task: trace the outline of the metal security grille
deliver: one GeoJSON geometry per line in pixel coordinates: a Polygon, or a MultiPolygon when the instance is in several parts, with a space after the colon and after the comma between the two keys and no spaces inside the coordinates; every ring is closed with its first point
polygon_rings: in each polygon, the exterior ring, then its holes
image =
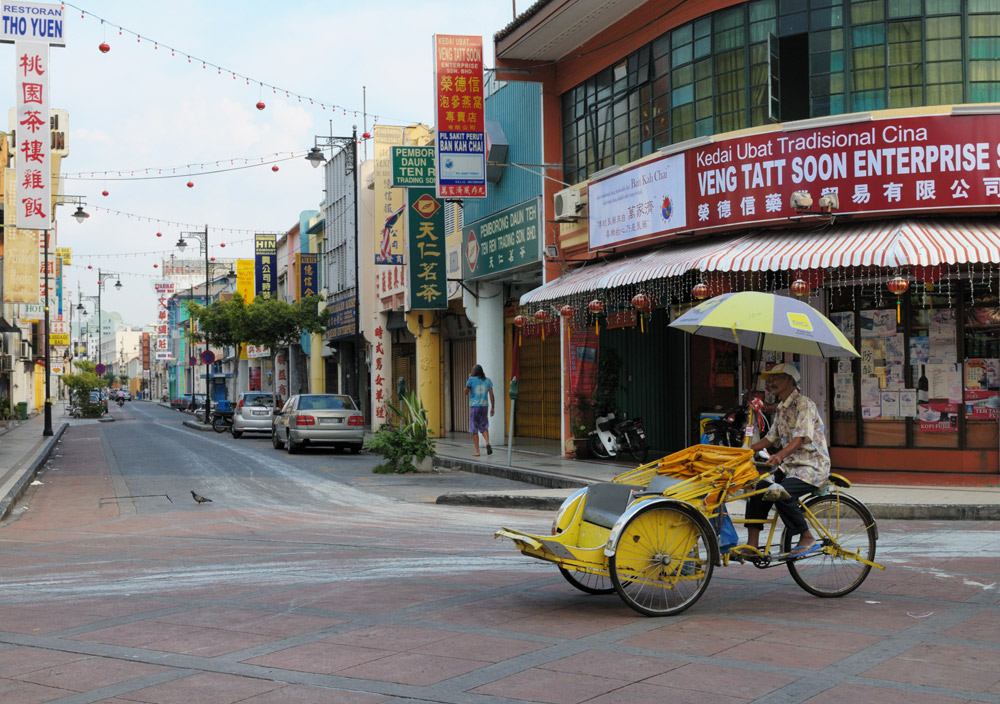
{"type": "MultiPolygon", "coordinates": [[[[515,436],[558,439],[560,435],[561,416],[559,335],[547,335],[544,343],[541,337],[523,338],[520,349],[520,366],[519,393],[515,409],[515,436]]],[[[503,388],[495,393],[506,393],[503,388]]]]}
{"type": "Polygon", "coordinates": [[[470,339],[451,342],[451,394],[452,416],[451,430],[465,433],[468,429],[470,411],[465,393],[465,384],[475,363],[476,345],[476,339],[470,339]]]}

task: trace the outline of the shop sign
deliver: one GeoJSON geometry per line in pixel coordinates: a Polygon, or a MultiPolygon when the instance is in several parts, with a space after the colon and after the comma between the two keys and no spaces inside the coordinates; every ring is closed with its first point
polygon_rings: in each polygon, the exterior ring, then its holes
{"type": "Polygon", "coordinates": [[[374,210],[375,254],[375,265],[404,265],[404,224],[402,214],[405,208],[404,191],[391,188],[392,165],[391,148],[395,145],[401,145],[403,141],[403,127],[378,125],[373,128],[373,146],[375,206],[374,210]]]}
{"type": "Polygon", "coordinates": [[[236,265],[237,278],[236,291],[243,298],[243,302],[248,305],[253,302],[255,295],[255,260],[245,259],[238,259],[236,265]]]}
{"type": "Polygon", "coordinates": [[[463,279],[468,280],[481,279],[539,262],[541,258],[541,217],[540,198],[535,198],[525,203],[512,207],[466,226],[463,241],[462,264],[463,279]]]}
{"type": "Polygon", "coordinates": [[[886,118],[831,126],[795,128],[795,123],[785,124],[784,129],[700,144],[673,155],[641,163],[589,185],[590,249],[606,248],[645,238],[703,230],[740,229],[820,213],[820,196],[835,193],[840,205],[831,212],[841,215],[863,215],[996,210],[1000,203],[1000,115],[941,115],[886,118]],[[814,204],[806,211],[791,208],[791,194],[797,191],[808,191],[814,204]]]}
{"type": "Polygon", "coordinates": [[[318,291],[317,271],[319,258],[319,255],[315,253],[295,253],[298,265],[298,277],[299,291],[298,299],[317,295],[318,291]]]}
{"type": "Polygon", "coordinates": [[[70,337],[68,333],[59,333],[49,332],[49,342],[51,346],[68,346],[70,343],[70,337]]]}
{"type": "Polygon", "coordinates": [[[433,188],[408,188],[408,221],[407,228],[409,235],[409,307],[413,310],[440,310],[448,307],[445,225],[443,203],[435,197],[433,188]]]}
{"type": "Polygon", "coordinates": [[[255,345],[248,345],[246,347],[246,354],[248,359],[267,358],[271,356],[270,350],[267,346],[255,345]]]}
{"type": "Polygon", "coordinates": [[[57,247],[53,250],[55,251],[55,256],[62,259],[64,266],[71,266],[71,247],[57,247]]]}
{"type": "Polygon", "coordinates": [[[635,310],[624,310],[626,311],[611,312],[607,314],[607,328],[616,328],[635,327],[637,324],[637,315],[635,310]]]}
{"type": "Polygon", "coordinates": [[[329,316],[326,338],[334,340],[349,338],[355,336],[357,331],[356,318],[356,294],[348,294],[335,298],[328,304],[327,309],[329,316]]]}
{"type": "Polygon", "coordinates": [[[434,187],[436,183],[436,174],[434,164],[434,146],[392,146],[391,150],[392,168],[391,185],[396,188],[417,187],[434,187]]]}
{"type": "MultiPolygon", "coordinates": [[[[22,229],[50,230],[53,204],[51,189],[51,127],[49,109],[51,69],[49,62],[49,42],[29,41],[37,37],[42,38],[37,30],[30,32],[18,30],[9,34],[9,23],[18,26],[25,22],[30,27],[56,21],[36,13],[19,16],[6,14],[14,7],[44,11],[45,7],[25,4],[12,6],[4,4],[4,37],[17,40],[15,44],[16,93],[16,116],[14,125],[17,137],[16,182],[16,202],[17,226],[22,229]]],[[[62,21],[60,13],[58,23],[61,36],[62,21]]]]}
{"type": "Polygon", "coordinates": [[[276,295],[276,234],[254,234],[255,256],[255,295],[267,298],[276,295]]]}
{"type": "Polygon", "coordinates": [[[65,46],[65,33],[64,6],[59,4],[46,4],[30,2],[3,2],[2,7],[2,15],[0,15],[0,42],[7,43],[26,41],[40,42],[52,46],[65,46]]]}
{"type": "Polygon", "coordinates": [[[486,198],[486,150],[484,126],[483,59],[482,36],[434,35],[436,116],[437,196],[441,198],[486,198]]]}

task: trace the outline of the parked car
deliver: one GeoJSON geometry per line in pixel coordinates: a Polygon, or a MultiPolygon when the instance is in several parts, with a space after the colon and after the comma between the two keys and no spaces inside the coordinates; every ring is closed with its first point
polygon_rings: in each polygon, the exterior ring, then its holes
{"type": "Polygon", "coordinates": [[[170,400],[170,405],[171,409],[179,410],[183,411],[186,410],[191,401],[192,395],[190,394],[181,394],[181,395],[170,400]]]}
{"type": "Polygon", "coordinates": [[[315,444],[333,445],[348,448],[355,454],[361,451],[364,439],[364,417],[350,396],[334,394],[302,394],[292,396],[276,414],[272,426],[272,444],[275,449],[286,448],[289,454],[294,454],[305,446],[315,444]]]}
{"type": "Polygon", "coordinates": [[[124,393],[124,397],[126,401],[132,401],[132,396],[129,390],[125,390],[124,393]]]}
{"type": "MultiPolygon", "coordinates": [[[[241,393],[235,406],[231,431],[234,438],[240,438],[244,432],[271,432],[273,415],[272,411],[275,406],[275,398],[271,392],[249,391],[241,393]]],[[[277,408],[281,407],[282,401],[280,396],[277,396],[277,408]]]]}

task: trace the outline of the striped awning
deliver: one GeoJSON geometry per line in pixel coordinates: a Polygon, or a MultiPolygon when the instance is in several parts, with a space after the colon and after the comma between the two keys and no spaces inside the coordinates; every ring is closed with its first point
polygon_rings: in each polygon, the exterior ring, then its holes
{"type": "Polygon", "coordinates": [[[521,305],[564,299],[576,294],[634,284],[656,279],[662,279],[681,275],[692,269],[695,263],[720,248],[731,244],[741,238],[711,238],[692,243],[677,245],[613,261],[588,264],[574,270],[523,295],[520,300],[521,305]]]}
{"type": "Polygon", "coordinates": [[[872,266],[881,267],[956,265],[971,263],[1000,263],[1000,222],[993,219],[955,219],[871,221],[829,226],[817,229],[755,232],[739,236],[711,237],[697,242],[672,246],[614,261],[585,265],[521,296],[520,305],[564,299],[577,294],[678,276],[691,271],[725,272],[798,270],[872,266]]]}
{"type": "Polygon", "coordinates": [[[878,221],[831,227],[819,230],[775,232],[749,235],[726,247],[721,247],[694,263],[693,268],[706,271],[770,271],[866,266],[889,267],[1000,262],[1000,225],[992,220],[950,220],[928,220],[878,221]]]}

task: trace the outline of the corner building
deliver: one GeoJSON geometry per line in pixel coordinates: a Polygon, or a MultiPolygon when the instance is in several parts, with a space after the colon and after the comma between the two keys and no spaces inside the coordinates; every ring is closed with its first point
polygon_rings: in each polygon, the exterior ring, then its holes
{"type": "Polygon", "coordinates": [[[563,189],[550,181],[543,200],[548,215],[544,284],[518,301],[525,318],[543,309],[562,320],[564,406],[570,408],[575,390],[588,388],[584,349],[621,358],[618,403],[632,416],[642,416],[653,448],[669,452],[698,441],[703,418],[734,406],[752,379],[748,352],[730,343],[685,335],[666,326],[704,294],[756,289],[803,297],[831,318],[853,342],[862,358],[831,360],[765,352],[764,366],[791,360],[801,367],[804,392],[816,401],[824,417],[833,466],[860,480],[885,481],[940,472],[972,481],[994,481],[1000,470],[1000,304],[998,300],[1000,228],[1000,83],[1000,0],[770,0],[686,3],[622,0],[585,13],[585,3],[542,0],[495,35],[498,80],[543,83],[544,163],[562,165],[563,189]]]}

